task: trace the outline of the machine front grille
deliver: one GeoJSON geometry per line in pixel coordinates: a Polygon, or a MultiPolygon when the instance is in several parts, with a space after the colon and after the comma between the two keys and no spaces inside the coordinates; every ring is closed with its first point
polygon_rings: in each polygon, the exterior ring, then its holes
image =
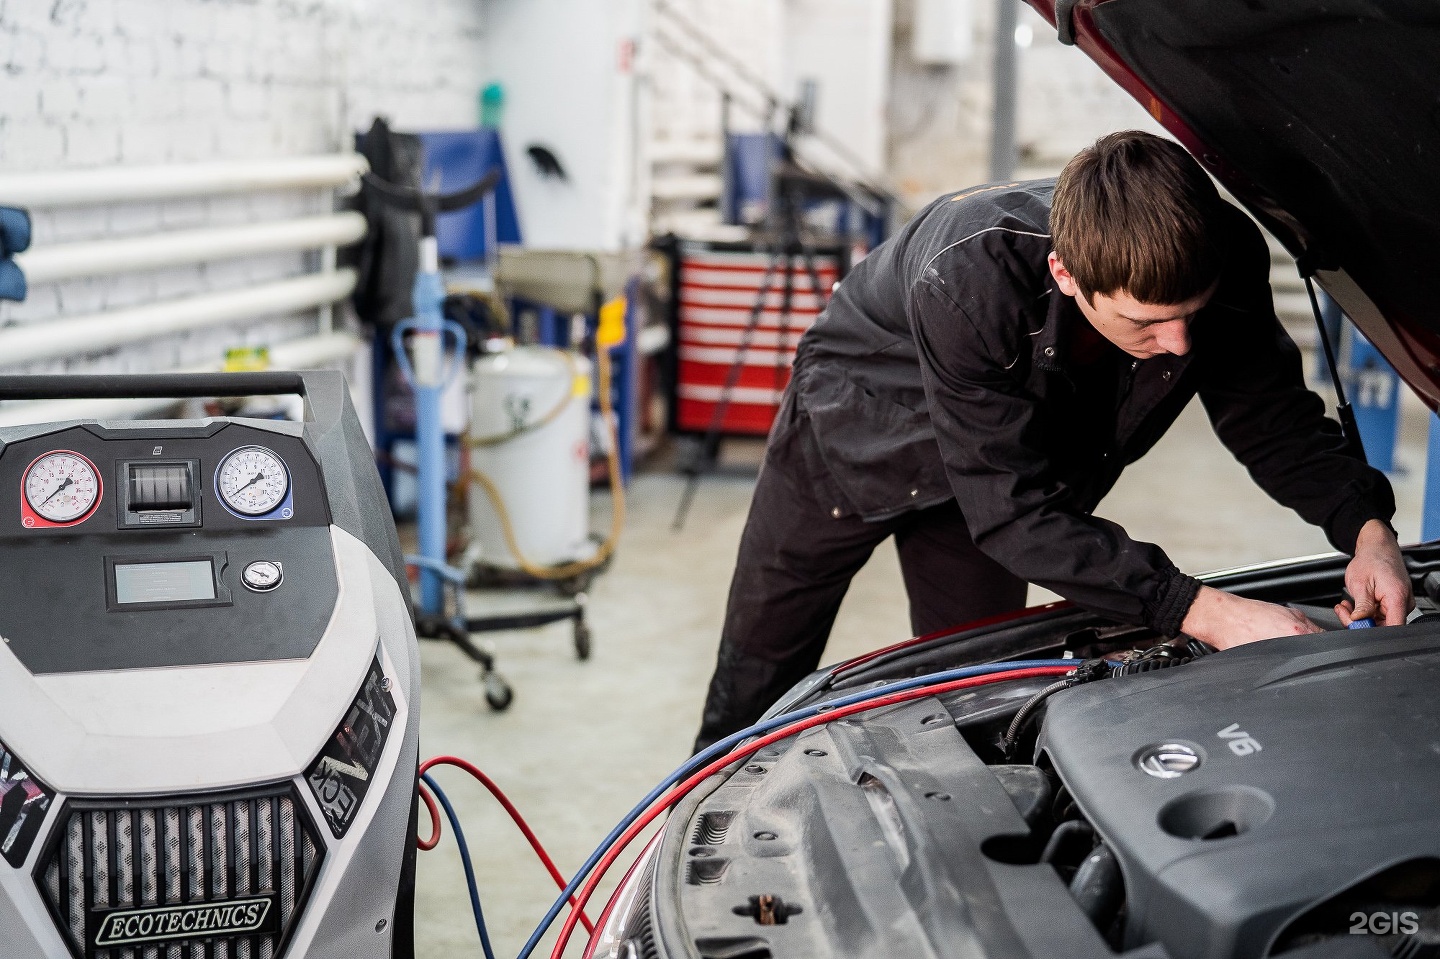
{"type": "Polygon", "coordinates": [[[281,959],[289,935],[300,916],[323,859],[324,846],[292,784],[285,783],[250,790],[162,799],[68,800],[36,868],[36,881],[54,919],[78,959],[281,959]]]}

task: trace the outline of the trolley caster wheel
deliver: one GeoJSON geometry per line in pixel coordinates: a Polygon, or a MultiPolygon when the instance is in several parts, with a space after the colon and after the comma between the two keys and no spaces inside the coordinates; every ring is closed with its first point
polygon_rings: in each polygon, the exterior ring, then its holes
{"type": "Polygon", "coordinates": [[[482,675],[482,680],[486,702],[494,712],[502,712],[507,710],[512,703],[514,696],[513,691],[505,680],[493,672],[487,672],[482,675]]]}
{"type": "Polygon", "coordinates": [[[592,651],[592,637],[589,627],[582,622],[577,621],[574,628],[574,647],[578,660],[585,661],[590,658],[592,651]]]}

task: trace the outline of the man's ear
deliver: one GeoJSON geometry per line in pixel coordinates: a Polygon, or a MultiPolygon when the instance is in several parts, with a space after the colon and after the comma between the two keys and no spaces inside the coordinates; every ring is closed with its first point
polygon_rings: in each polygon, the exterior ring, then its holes
{"type": "Polygon", "coordinates": [[[1058,289],[1067,296],[1076,297],[1080,295],[1078,284],[1072,275],[1066,269],[1058,254],[1053,251],[1048,254],[1048,264],[1051,274],[1055,281],[1058,289]]]}

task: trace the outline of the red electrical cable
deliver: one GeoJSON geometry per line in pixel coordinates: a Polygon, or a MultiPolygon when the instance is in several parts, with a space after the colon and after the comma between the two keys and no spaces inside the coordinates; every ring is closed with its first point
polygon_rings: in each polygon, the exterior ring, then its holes
{"type": "Polygon", "coordinates": [[[561,959],[577,924],[577,918],[603,876],[629,843],[655,819],[702,782],[726,767],[776,742],[818,725],[825,724],[858,713],[961,689],[1018,679],[1065,674],[1073,671],[1073,667],[1054,666],[1023,668],[912,689],[816,714],[744,744],[712,762],[669,791],[627,829],[607,851],[572,899],[572,910],[565,920],[551,955],[551,959],[561,959]]]}
{"type": "Polygon", "coordinates": [[[432,833],[429,840],[421,839],[418,835],[416,839],[418,848],[424,851],[433,850],[438,845],[442,834],[441,819],[436,802],[424,782],[417,782],[420,796],[425,803],[432,825],[432,833]]]}
{"type": "MultiPolygon", "coordinates": [[[[431,758],[420,764],[419,771],[422,775],[437,765],[449,765],[463,770],[479,781],[503,807],[523,834],[559,888],[563,891],[568,883],[518,810],[493,780],[475,765],[457,757],[445,755],[431,758]]],[[[573,920],[577,915],[587,930],[593,935],[595,927],[572,896],[569,900],[573,908],[568,920],[573,920]]]]}

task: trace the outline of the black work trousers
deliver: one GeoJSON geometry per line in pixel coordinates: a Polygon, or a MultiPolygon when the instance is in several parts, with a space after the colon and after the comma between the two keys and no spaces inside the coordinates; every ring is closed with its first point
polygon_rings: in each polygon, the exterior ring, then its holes
{"type": "Polygon", "coordinates": [[[730,591],[716,669],[709,686],[696,751],[756,722],[779,697],[817,667],[848,584],[883,540],[894,535],[909,602],[910,622],[916,636],[1024,607],[1027,584],[977,549],[955,501],[870,523],[855,516],[835,517],[806,484],[769,461],[761,471],[742,538],[730,591]]]}

